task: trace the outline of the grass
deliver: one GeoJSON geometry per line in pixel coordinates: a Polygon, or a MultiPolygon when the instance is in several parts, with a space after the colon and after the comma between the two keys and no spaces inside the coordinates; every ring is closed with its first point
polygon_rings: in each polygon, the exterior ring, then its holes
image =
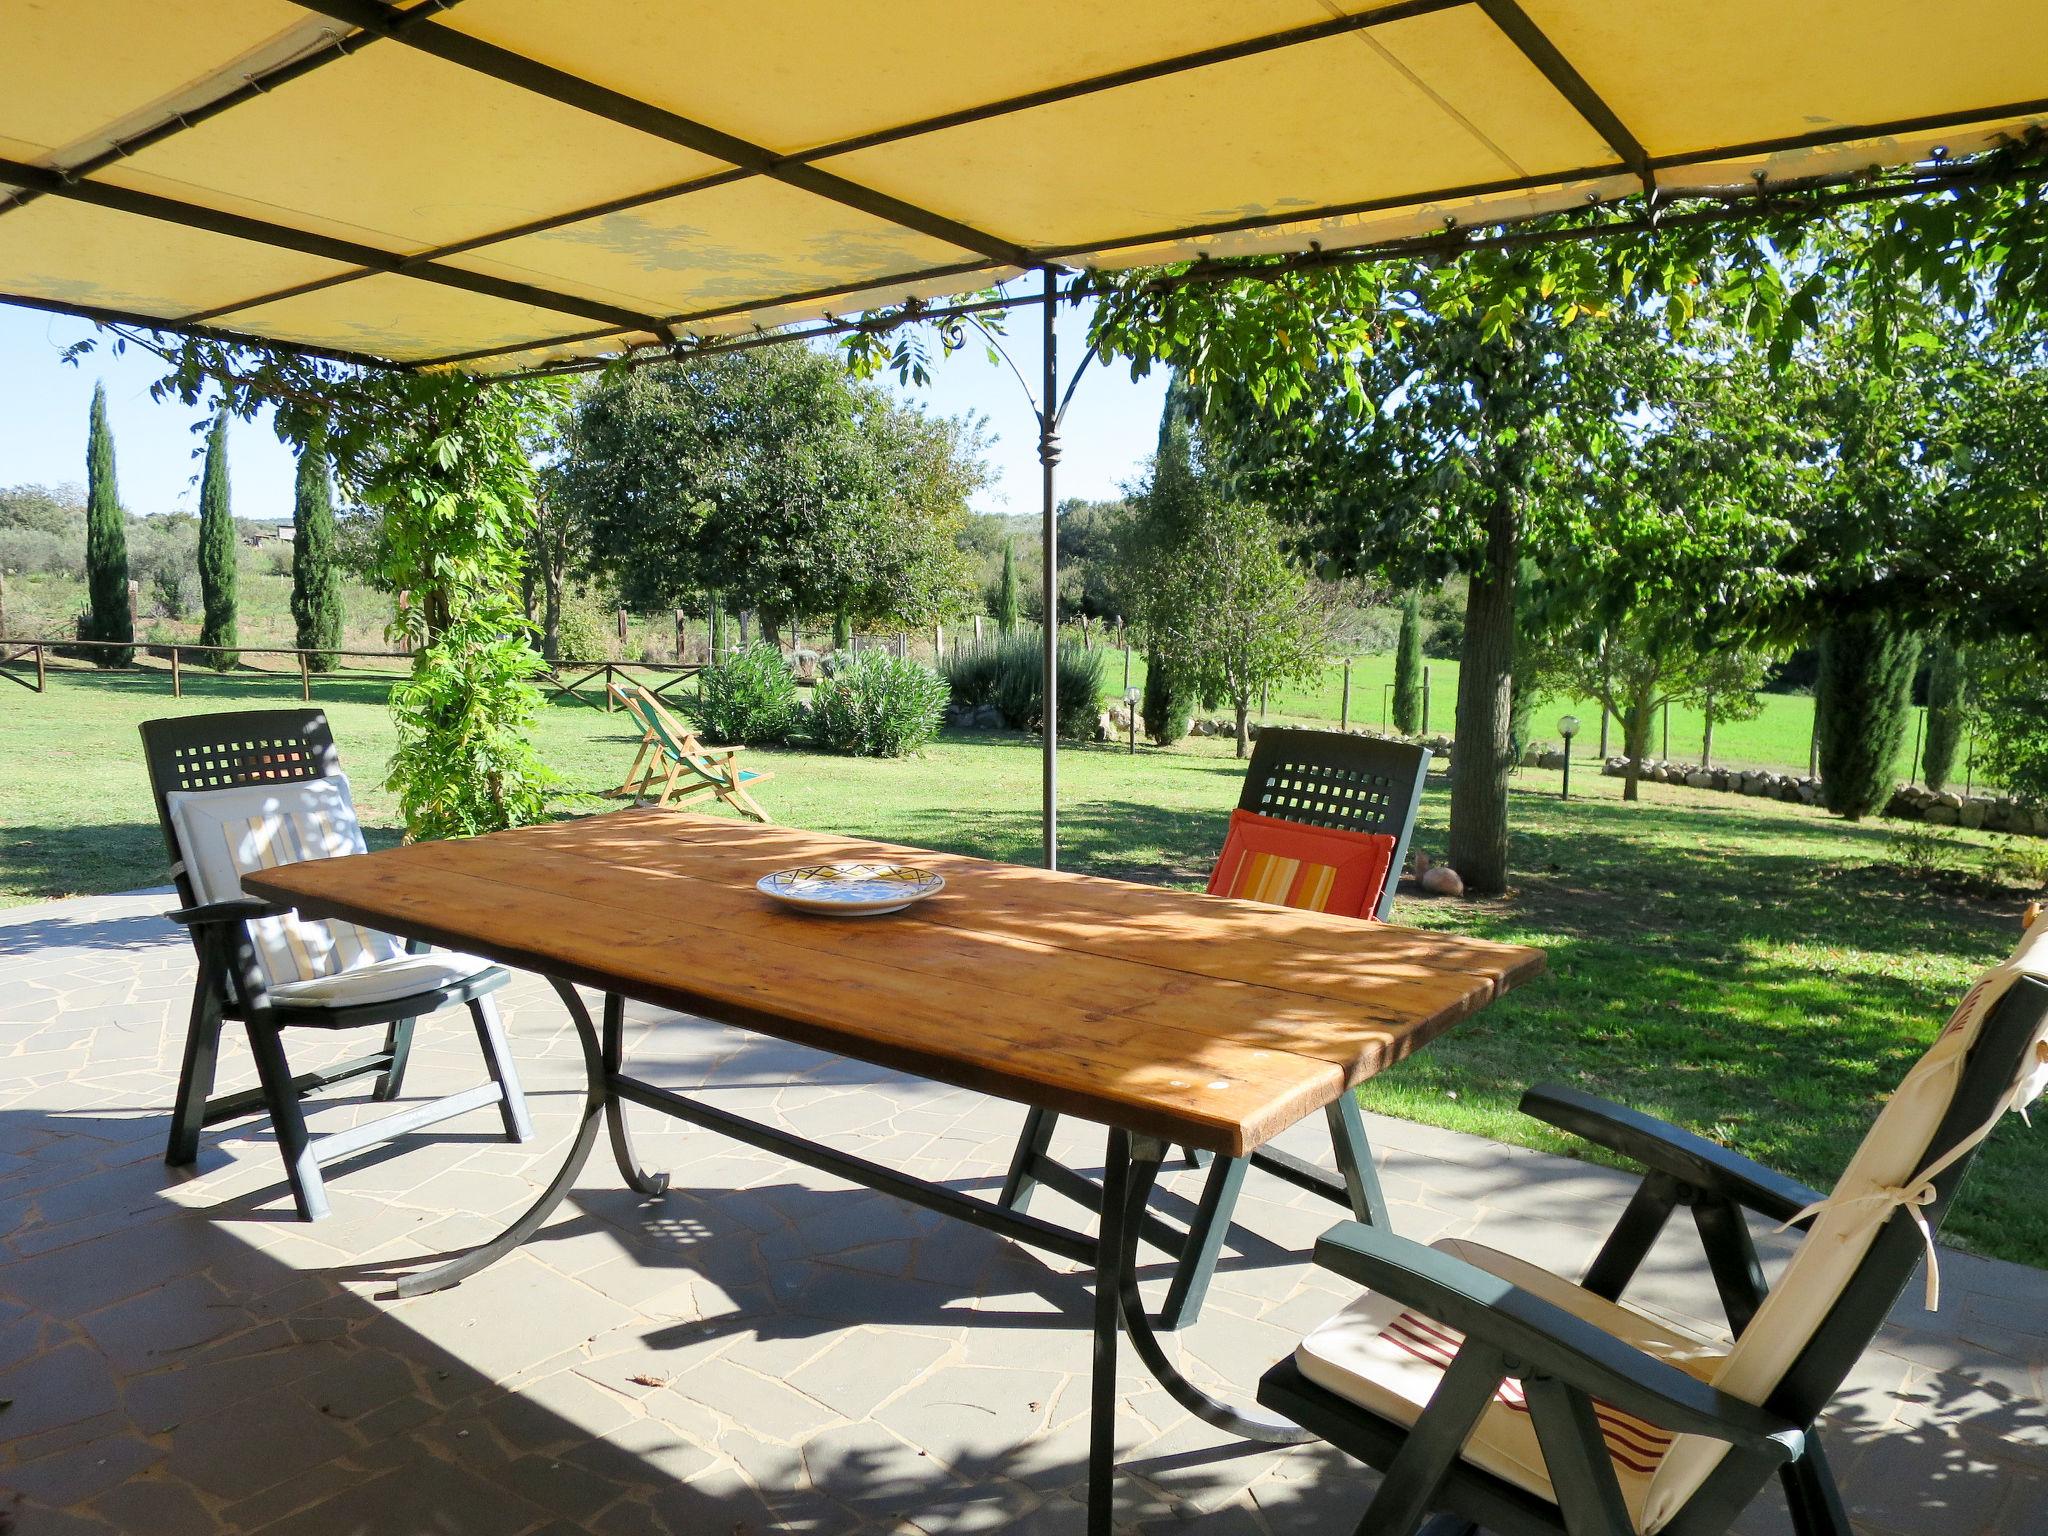
{"type": "MultiPolygon", "coordinates": [[[[1516,1114],[1516,1097],[1530,1081],[1557,1078],[1661,1115],[1826,1188],[1840,1170],[1874,1112],[1982,966],[2010,950],[2026,895],[1974,873],[1926,879],[1895,868],[1884,824],[1849,826],[1802,807],[1650,784],[1636,807],[1618,802],[1619,782],[1583,772],[1569,804],[1557,801],[1555,773],[1520,772],[1514,794],[1516,890],[1498,902],[1399,901],[1397,921],[1538,945],[1549,953],[1550,971],[1367,1086],[1366,1104],[1377,1110],[1517,1143],[1584,1152],[1516,1114]]],[[[182,703],[155,677],[54,673],[47,695],[0,695],[0,902],[161,883],[164,861],[135,741],[135,722],[161,714],[290,703],[296,682],[191,676],[182,703]]],[[[1036,857],[1039,760],[1034,742],[1016,735],[950,734],[914,763],[856,760],[785,751],[759,753],[778,774],[763,795],[781,820],[1018,861],[1036,857]]],[[[1195,740],[1169,750],[1080,747],[1062,754],[1064,862],[1071,868],[1192,888],[1203,880],[1242,774],[1225,743],[1195,740]]],[[[1990,1255],[2048,1265],[2048,1138],[2013,1121],[2000,1128],[1948,1225],[1949,1239],[1990,1255]]],[[[374,781],[394,742],[381,685],[345,679],[317,684],[379,841],[394,840],[392,800],[374,781]]],[[[590,793],[617,782],[634,739],[623,718],[564,703],[546,711],[538,742],[572,789],[590,793]]],[[[1447,805],[1440,784],[1425,798],[1417,846],[1442,849],[1447,805]]],[[[1989,838],[1948,833],[1959,862],[1978,867],[1989,838]]]]}
{"type": "MultiPolygon", "coordinates": [[[[1713,762],[1716,767],[1763,768],[1804,775],[1808,769],[1814,710],[1810,695],[1764,694],[1758,717],[1748,721],[1716,723],[1713,762]]],[[[1271,718],[1335,725],[1345,720],[1342,661],[1326,665],[1313,681],[1274,690],[1268,701],[1271,718]]],[[[1392,654],[1353,658],[1349,723],[1354,727],[1384,729],[1394,671],[1392,654]]],[[[1559,744],[1555,721],[1566,712],[1579,715],[1585,724],[1573,747],[1576,755],[1590,760],[1598,756],[1600,710],[1593,700],[1554,696],[1540,699],[1532,718],[1532,735],[1539,743],[1559,744]]],[[[1649,752],[1654,757],[1696,764],[1701,756],[1704,718],[1697,707],[1670,708],[1667,734],[1661,717],[1653,729],[1649,752]]],[[[1430,687],[1428,734],[1453,735],[1459,667],[1457,661],[1428,660],[1430,687]]],[[[1899,778],[1913,777],[1914,733],[1910,726],[1893,769],[1899,778]]],[[[1104,670],[1110,694],[1120,698],[1125,684],[1120,651],[1104,670]]],[[[1132,655],[1131,682],[1142,689],[1145,669],[1143,655],[1132,655]]],[[[1623,750],[1618,727],[1610,733],[1610,753],[1623,750]]],[[[1213,713],[1227,717],[1227,707],[1213,713]]]]}

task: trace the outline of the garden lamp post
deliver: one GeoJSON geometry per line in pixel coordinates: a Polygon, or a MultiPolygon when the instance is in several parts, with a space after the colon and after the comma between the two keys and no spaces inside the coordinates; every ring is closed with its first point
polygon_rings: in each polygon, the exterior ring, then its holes
{"type": "Polygon", "coordinates": [[[1134,687],[1126,687],[1124,695],[1127,709],[1129,740],[1129,755],[1135,755],[1135,747],[1136,725],[1140,696],[1139,690],[1134,687]]]}
{"type": "Polygon", "coordinates": [[[1572,751],[1572,740],[1579,731],[1581,722],[1575,715],[1566,714],[1558,720],[1558,728],[1564,744],[1564,755],[1561,799],[1569,800],[1569,779],[1572,751]]]}

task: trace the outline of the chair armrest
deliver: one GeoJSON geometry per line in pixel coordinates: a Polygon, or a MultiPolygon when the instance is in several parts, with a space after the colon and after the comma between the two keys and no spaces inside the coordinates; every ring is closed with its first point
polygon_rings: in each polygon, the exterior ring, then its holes
{"type": "Polygon", "coordinates": [[[1769,1219],[1784,1222],[1823,1198],[1822,1193],[1704,1138],[1618,1104],[1556,1084],[1540,1084],[1526,1091],[1520,1105],[1522,1112],[1620,1154],[1696,1188],[1723,1195],[1769,1219]]]}
{"type": "Polygon", "coordinates": [[[245,897],[172,910],[164,915],[170,920],[186,927],[247,921],[286,915],[291,908],[255,898],[245,897]]]}
{"type": "Polygon", "coordinates": [[[1498,1349],[1522,1369],[1552,1377],[1629,1414],[1671,1431],[1701,1434],[1782,1463],[1796,1459],[1803,1451],[1803,1429],[1766,1409],[1724,1393],[1545,1300],[1465,1261],[1362,1223],[1345,1222],[1325,1233],[1316,1243],[1314,1262],[1498,1349]]]}

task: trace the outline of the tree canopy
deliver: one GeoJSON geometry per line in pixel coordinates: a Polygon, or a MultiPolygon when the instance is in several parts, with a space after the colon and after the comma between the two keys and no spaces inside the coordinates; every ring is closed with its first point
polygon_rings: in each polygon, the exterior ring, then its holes
{"type": "Polygon", "coordinates": [[[757,609],[770,629],[842,614],[858,622],[927,623],[958,608],[967,577],[954,537],[985,474],[976,425],[927,415],[849,377],[838,359],[794,345],[664,365],[603,379],[580,399],[565,447],[560,487],[590,527],[596,556],[614,576],[629,605],[699,607],[708,591],[757,609]]]}

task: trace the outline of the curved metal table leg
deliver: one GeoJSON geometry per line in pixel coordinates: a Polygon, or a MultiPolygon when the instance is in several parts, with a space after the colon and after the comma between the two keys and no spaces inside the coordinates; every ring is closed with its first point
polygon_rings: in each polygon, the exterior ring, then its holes
{"type": "MultiPolygon", "coordinates": [[[[617,1095],[606,1093],[605,1111],[611,1146],[621,1177],[630,1188],[643,1196],[656,1197],[664,1195],[670,1185],[670,1175],[664,1171],[646,1172],[635,1155],[625,1117],[625,1104],[617,1095]]],[[[607,1079],[622,1070],[624,998],[620,993],[607,992],[604,998],[602,1056],[607,1079]]]]}
{"type": "Polygon", "coordinates": [[[1162,1143],[1135,1137],[1128,1178],[1127,1216],[1120,1226],[1120,1250],[1116,1266],[1124,1327],[1136,1351],[1152,1375],[1184,1409],[1210,1425],[1244,1439],[1275,1445],[1308,1443],[1316,1438],[1313,1433],[1280,1417],[1239,1409],[1212,1397],[1186,1379],[1155,1334],[1138,1289],[1136,1263],[1140,1221],[1166,1151],[1162,1143]]]}
{"type": "Polygon", "coordinates": [[[573,984],[551,978],[551,983],[565,1003],[582,1045],[587,1087],[580,1122],[563,1165],[541,1195],[504,1233],[454,1260],[399,1281],[393,1294],[402,1299],[425,1295],[454,1285],[514,1251],[548,1219],[575,1183],[591,1153],[607,1102],[606,1076],[596,1028],[573,984]]]}

